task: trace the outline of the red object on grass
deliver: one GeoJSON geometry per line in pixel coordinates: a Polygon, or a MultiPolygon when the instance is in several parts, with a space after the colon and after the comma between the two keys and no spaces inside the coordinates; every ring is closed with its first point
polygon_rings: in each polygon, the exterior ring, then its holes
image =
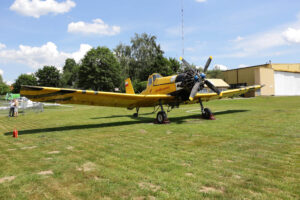
{"type": "Polygon", "coordinates": [[[13,133],[13,137],[18,138],[18,133],[17,129],[14,129],[13,133]]]}

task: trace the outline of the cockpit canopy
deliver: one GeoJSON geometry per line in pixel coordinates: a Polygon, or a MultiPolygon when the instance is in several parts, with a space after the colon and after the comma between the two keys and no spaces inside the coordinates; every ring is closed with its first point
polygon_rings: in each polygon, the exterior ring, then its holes
{"type": "Polygon", "coordinates": [[[155,74],[150,75],[148,79],[148,83],[147,86],[153,85],[151,84],[155,82],[154,81],[158,78],[162,78],[163,77],[159,74],[157,73],[153,73],[155,74]]]}

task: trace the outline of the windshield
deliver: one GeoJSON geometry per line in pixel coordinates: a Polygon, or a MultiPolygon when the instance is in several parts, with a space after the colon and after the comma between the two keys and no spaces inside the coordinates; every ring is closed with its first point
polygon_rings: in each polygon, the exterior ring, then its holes
{"type": "Polygon", "coordinates": [[[148,79],[148,85],[149,87],[152,83],[152,77],[148,79]]]}

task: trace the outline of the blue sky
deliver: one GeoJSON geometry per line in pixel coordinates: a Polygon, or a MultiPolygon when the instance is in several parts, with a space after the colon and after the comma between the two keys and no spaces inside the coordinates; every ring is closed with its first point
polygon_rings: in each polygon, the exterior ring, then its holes
{"type": "MultiPolygon", "coordinates": [[[[79,61],[91,47],[106,46],[112,49],[119,43],[129,44],[135,33],[146,33],[157,36],[157,40],[164,51],[166,56],[179,58],[182,54],[181,27],[181,0],[154,0],[150,1],[142,0],[112,0],[108,1],[94,0],[7,0],[0,3],[0,72],[5,80],[9,83],[13,82],[21,73],[31,73],[46,65],[55,65],[58,69],[62,67],[66,58],[71,57],[79,61]]],[[[300,0],[183,0],[184,10],[184,26],[185,38],[184,42],[185,58],[196,65],[203,65],[209,56],[213,56],[212,66],[219,64],[232,68],[261,64],[270,60],[275,63],[300,63],[300,0]]]]}

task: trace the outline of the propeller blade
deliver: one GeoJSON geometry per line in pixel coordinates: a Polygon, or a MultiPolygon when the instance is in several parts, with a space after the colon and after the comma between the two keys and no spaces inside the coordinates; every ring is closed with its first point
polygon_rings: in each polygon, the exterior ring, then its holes
{"type": "Polygon", "coordinates": [[[189,99],[191,101],[193,101],[194,98],[199,89],[201,82],[199,81],[197,81],[194,85],[191,91],[189,99]]]}
{"type": "Polygon", "coordinates": [[[180,57],[180,59],[183,63],[185,65],[190,68],[191,66],[184,58],[180,57]]]}
{"type": "Polygon", "coordinates": [[[214,86],[210,81],[206,80],[204,82],[208,87],[219,95],[220,93],[219,89],[214,86]]]}
{"type": "Polygon", "coordinates": [[[208,59],[204,68],[204,71],[203,71],[205,74],[212,60],[212,56],[211,55],[208,59]]]}

